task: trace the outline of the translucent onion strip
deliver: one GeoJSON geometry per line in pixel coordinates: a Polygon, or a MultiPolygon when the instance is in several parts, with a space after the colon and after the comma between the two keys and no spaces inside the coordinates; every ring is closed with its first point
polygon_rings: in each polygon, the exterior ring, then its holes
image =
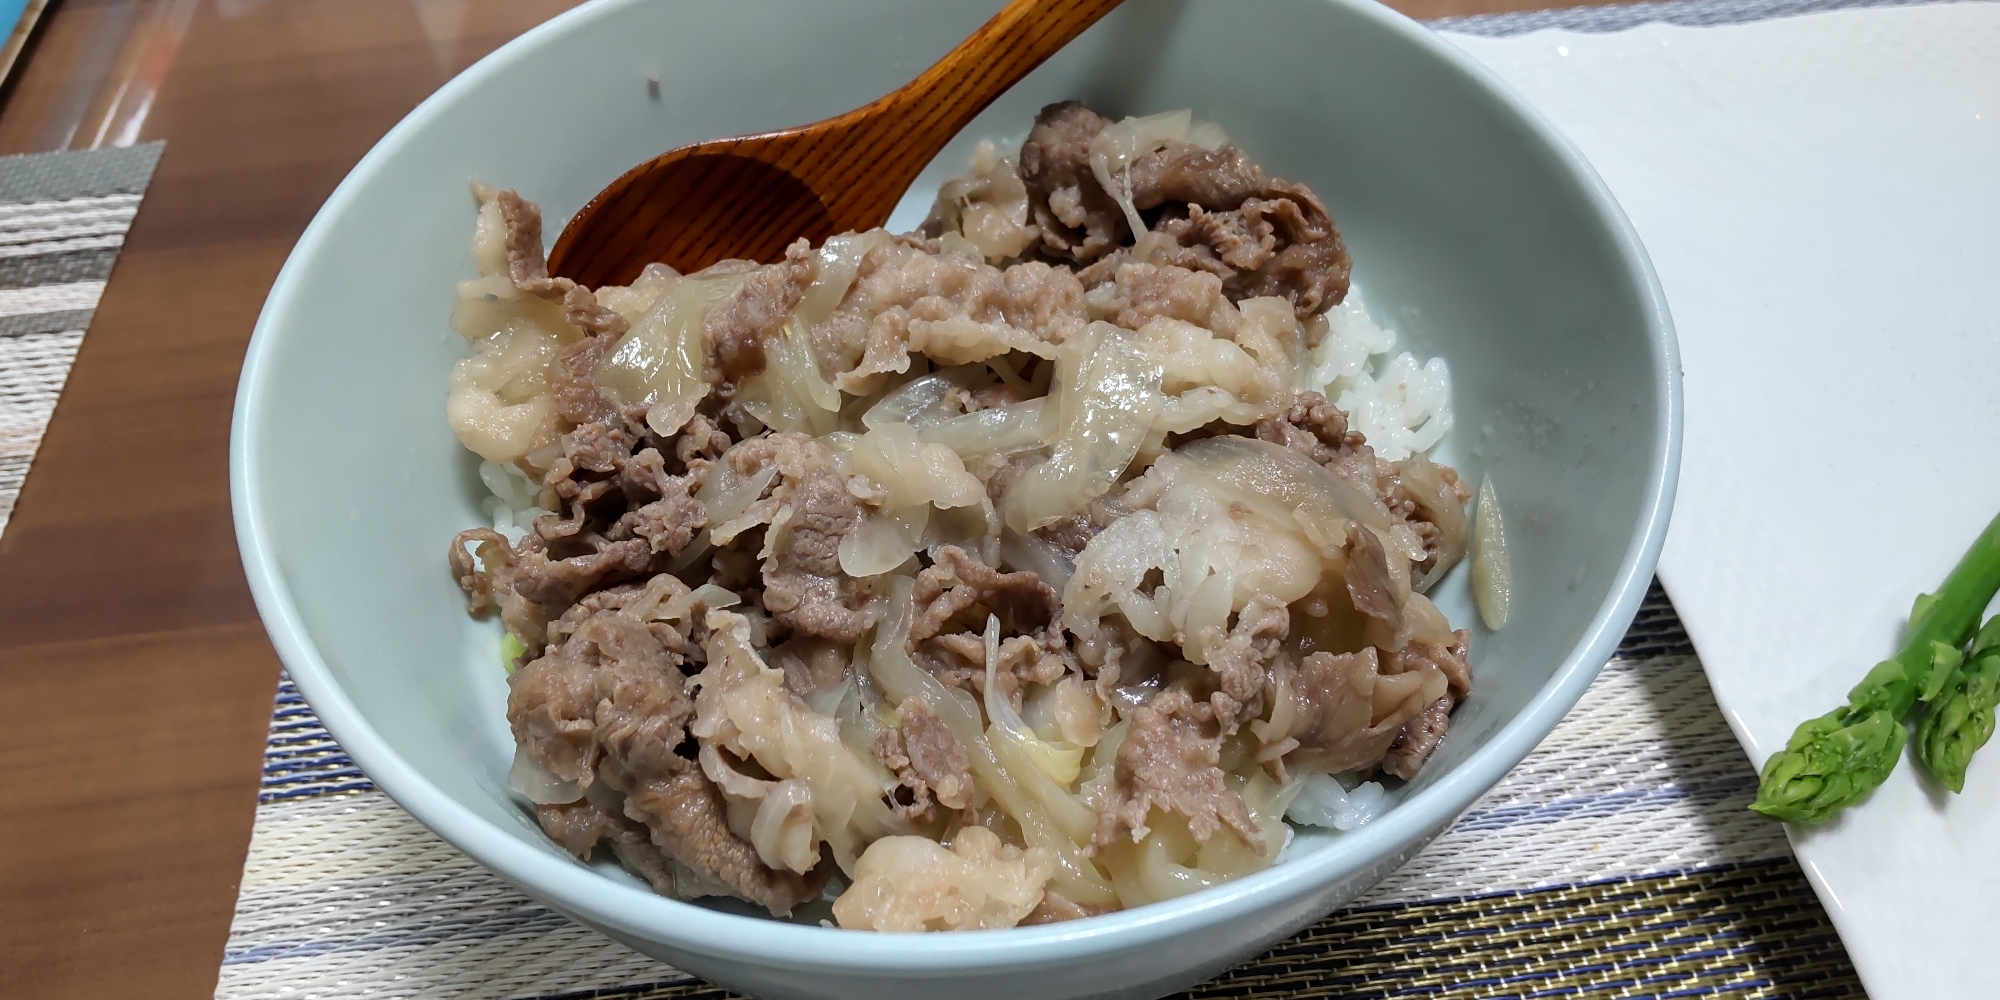
{"type": "Polygon", "coordinates": [[[731,524],[759,499],[777,476],[779,471],[776,465],[767,466],[748,478],[738,476],[726,456],[717,462],[711,475],[698,490],[695,497],[708,513],[709,526],[703,528],[670,565],[670,571],[678,572],[706,555],[713,547],[711,532],[719,527],[732,537],[741,527],[731,524]]]}
{"type": "Polygon", "coordinates": [[[1413,587],[1420,592],[1426,592],[1467,553],[1469,529],[1465,506],[1456,493],[1445,481],[1441,472],[1424,454],[1419,453],[1402,460],[1401,479],[1407,491],[1438,529],[1436,541],[1437,555],[1434,564],[1413,587]]]}
{"type": "Polygon", "coordinates": [[[1015,531],[1025,533],[1082,510],[1090,500],[1108,491],[1135,458],[1161,406],[1162,362],[1133,343],[1125,332],[1108,323],[1094,322],[1075,340],[1064,345],[1058,363],[1056,397],[1058,433],[1048,460],[1026,470],[1006,495],[1006,521],[1015,531]]]}
{"type": "Polygon", "coordinates": [[[1051,885],[1074,902],[1090,906],[1117,906],[1118,896],[1109,881],[1085,853],[1084,848],[1061,829],[1036,798],[1023,789],[1001,765],[983,731],[978,706],[969,694],[947,686],[914,664],[905,648],[913,613],[911,595],[915,581],[905,576],[894,579],[888,597],[889,615],[878,626],[870,660],[871,673],[890,702],[898,703],[910,697],[920,697],[963,745],[976,780],[1020,827],[1030,846],[1048,847],[1057,859],[1057,873],[1051,885]]]}
{"type": "Polygon", "coordinates": [[[1047,417],[1051,410],[1040,397],[1009,405],[971,412],[928,424],[920,429],[920,436],[925,442],[947,446],[963,457],[983,454],[1009,454],[1041,447],[1053,436],[1047,417]]]}
{"type": "Polygon", "coordinates": [[[1475,604],[1482,620],[1488,628],[1496,631],[1504,628],[1509,619],[1511,598],[1511,568],[1499,500],[1490,475],[1482,480],[1476,501],[1476,515],[1472,531],[1472,587],[1475,604]]]}
{"type": "Polygon", "coordinates": [[[949,368],[913,379],[891,391],[866,411],[861,418],[863,426],[870,430],[876,430],[891,424],[909,424],[920,430],[942,419],[936,413],[953,390],[968,388],[984,375],[983,366],[965,365],[949,368]]]}
{"type": "Polygon", "coordinates": [[[737,397],[743,408],[767,426],[777,431],[798,431],[817,437],[837,430],[842,402],[840,392],[824,379],[811,347],[804,321],[796,314],[786,322],[778,336],[765,338],[766,369],[745,382],[737,397]]]}
{"type": "Polygon", "coordinates": [[[517,745],[509,775],[509,784],[512,789],[536,804],[562,804],[574,802],[584,797],[584,791],[579,783],[560,779],[536,762],[524,746],[517,745]]]}
{"type": "Polygon", "coordinates": [[[687,278],[675,284],[620,340],[594,374],[596,384],[621,406],[647,405],[647,424],[659,435],[670,438],[682,429],[709,388],[704,378],[704,322],[710,310],[742,288],[749,273],[687,278]]]}
{"type": "Polygon", "coordinates": [[[857,579],[879,575],[897,569],[923,546],[931,508],[927,502],[888,510],[870,512],[855,529],[843,537],[838,545],[837,556],[842,573],[857,579]]]}

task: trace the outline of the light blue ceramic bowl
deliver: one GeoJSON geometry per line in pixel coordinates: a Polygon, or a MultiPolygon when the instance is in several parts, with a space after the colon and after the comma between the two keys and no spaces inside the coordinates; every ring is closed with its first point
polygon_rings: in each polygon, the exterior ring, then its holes
{"type": "MultiPolygon", "coordinates": [[[[1513,625],[1498,635],[1474,629],[1476,688],[1438,756],[1381,817],[1351,835],[1303,837],[1272,870],[1176,901],[1059,926],[931,936],[875,935],[770,921],[656,897],[626,876],[581,865],[548,842],[506,788],[510,749],[493,624],[469,621],[443,559],[449,537],[481,519],[474,459],[455,443],[442,414],[447,370],[464,349],[445,324],[455,280],[470,276],[471,177],[519,188],[559,221],[631,164],[684,142],[806,123],[859,105],[905,82],[991,15],[998,0],[600,0],[533,30],[453,80],[385,137],[326,202],[276,281],[252,341],[238,394],[231,459],[238,538],[257,603],[286,666],[332,733],[379,786],[437,833],[535,898],[646,953],[740,991],[773,998],[1153,998],[1225,970],[1356,896],[1420,850],[1536,745],[1576,701],[1629,625],[1652,573],[1667,522],[1679,459],[1680,395],[1674,336],[1661,292],[1635,234],[1589,165],[1530,109],[1446,40],[1366,0],[1133,0],[999,101],[922,179],[898,220],[911,223],[980,135],[1019,137],[1040,104],[1075,96],[1112,115],[1188,107],[1219,124],[1275,174],[1307,183],[1327,200],[1355,252],[1357,285],[1416,351],[1449,359],[1459,425],[1442,453],[1474,479],[1491,474],[1506,502],[1517,587],[1513,625]]],[[[1439,602],[1457,622],[1473,620],[1462,579],[1449,581],[1439,602]]]]}

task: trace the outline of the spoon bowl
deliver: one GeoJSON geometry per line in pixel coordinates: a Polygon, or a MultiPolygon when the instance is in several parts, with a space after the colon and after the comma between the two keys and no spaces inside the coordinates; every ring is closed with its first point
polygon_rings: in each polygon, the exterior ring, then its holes
{"type": "Polygon", "coordinates": [[[782,168],[730,148],[730,142],[755,143],[766,137],[703,143],[674,151],[635,169],[598,197],[566,227],[551,256],[551,271],[591,287],[630,284],[650,261],[666,262],[682,273],[691,273],[723,259],[776,260],[790,242],[803,237],[816,244],[853,226],[841,225],[811,185],[782,168]]]}
{"type": "Polygon", "coordinates": [[[837,233],[881,226],[923,167],[983,109],[1123,0],[1015,0],[913,82],[859,109],[810,125],[759,135],[706,141],[675,149],[633,168],[593,198],[565,226],[549,255],[550,272],[588,287],[630,284],[648,263],[661,262],[688,274],[727,258],[771,262],[799,237],[817,243],[837,233]]]}

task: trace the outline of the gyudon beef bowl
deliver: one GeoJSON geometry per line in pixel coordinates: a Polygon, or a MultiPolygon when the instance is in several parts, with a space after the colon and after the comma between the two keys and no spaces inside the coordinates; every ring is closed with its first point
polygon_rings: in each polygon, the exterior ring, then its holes
{"type": "Polygon", "coordinates": [[[231,457],[240,536],[256,597],[286,664],[329,728],[380,787],[447,840],[543,902],[661,960],[758,996],[1157,996],[1221,970],[1363,891],[1423,847],[1554,727],[1613,648],[1651,576],[1677,468],[1678,396],[1671,330],[1644,255],[1594,175],[1561,140],[1448,46],[1391,13],[1358,3],[1128,4],[1007,94],[933,163],[886,227],[684,274],[653,264],[621,285],[587,288],[548,274],[545,230],[625,167],[664,147],[820,119],[893,88],[991,14],[983,3],[861,5],[600,3],[555,19],[455,79],[380,143],[322,209],[273,289],[245,367],[231,457]]]}

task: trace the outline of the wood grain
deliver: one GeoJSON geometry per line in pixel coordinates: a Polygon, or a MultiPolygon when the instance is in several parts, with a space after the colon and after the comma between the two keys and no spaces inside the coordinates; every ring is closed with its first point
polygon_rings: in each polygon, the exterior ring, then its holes
{"type": "MultiPolygon", "coordinates": [[[[0,994],[10,998],[206,998],[212,995],[251,825],[263,742],[279,665],[255,617],[234,548],[226,479],[228,421],[242,352],[263,297],[292,243],[337,181],[383,132],[452,74],[516,34],[571,5],[571,0],[65,0],[51,7],[0,111],[0,154],[86,146],[100,136],[169,141],[161,166],[131,232],[0,548],[0,994]]],[[[1419,0],[1398,5],[1415,17],[1544,5],[1533,0],[1419,0]]]]}
{"type": "Polygon", "coordinates": [[[777,261],[786,246],[803,237],[816,244],[835,234],[881,227],[918,174],[946,143],[1002,93],[1120,4],[1123,0],[1015,0],[911,83],[856,110],[817,123],[765,134],[703,142],[664,153],[620,176],[573,216],[550,253],[550,272],[588,286],[631,283],[648,263],[663,262],[687,274],[724,259],[777,261]]]}
{"type": "Polygon", "coordinates": [[[18,63],[19,58],[38,28],[50,0],[27,0],[17,21],[3,45],[0,45],[0,81],[9,77],[18,63]]]}
{"type": "Polygon", "coordinates": [[[0,117],[0,150],[12,152],[85,141],[116,111],[120,66],[142,80],[146,53],[173,53],[139,137],[169,142],[0,547],[0,900],[0,994],[10,998],[204,998],[212,995],[254,812],[261,754],[279,667],[249,600],[235,549],[226,482],[228,422],[241,355],[265,292],[299,232],[348,168],[393,123],[456,70],[569,4],[564,0],[482,0],[457,29],[431,35],[406,1],[284,0],[263,5],[67,0],[53,9],[0,117]],[[97,60],[102,78],[78,79],[78,67],[97,60]]]}

